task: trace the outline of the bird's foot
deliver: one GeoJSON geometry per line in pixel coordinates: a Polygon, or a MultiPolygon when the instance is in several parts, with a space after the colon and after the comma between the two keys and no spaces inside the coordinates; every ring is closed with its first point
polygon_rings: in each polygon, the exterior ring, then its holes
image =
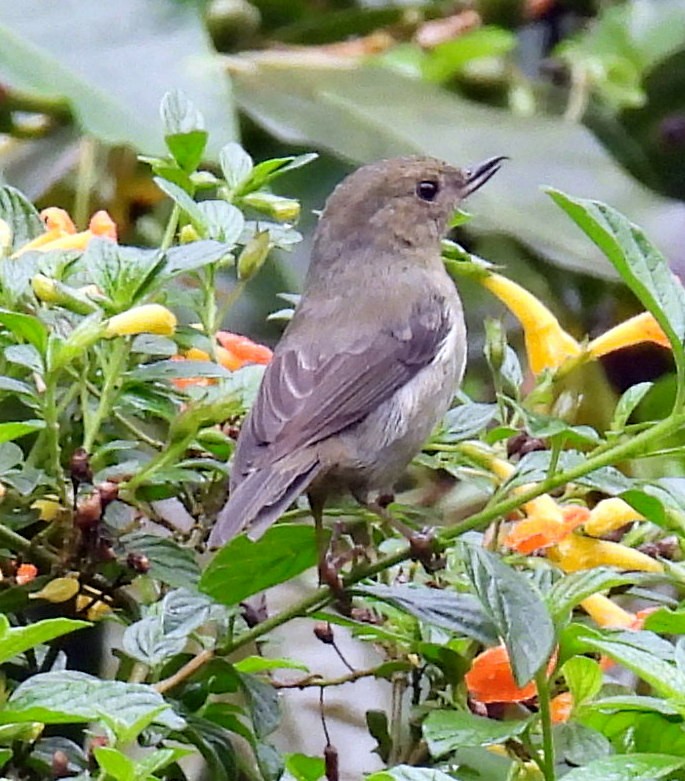
{"type": "Polygon", "coordinates": [[[410,555],[411,559],[420,563],[429,574],[444,568],[446,563],[445,558],[440,551],[435,532],[432,528],[427,527],[418,532],[411,532],[407,537],[410,548],[410,555]]]}
{"type": "Polygon", "coordinates": [[[318,566],[319,582],[320,586],[327,586],[334,595],[337,609],[345,615],[349,615],[351,608],[351,599],[349,595],[346,591],[340,573],[341,562],[339,557],[334,557],[329,550],[320,559],[318,566]]]}

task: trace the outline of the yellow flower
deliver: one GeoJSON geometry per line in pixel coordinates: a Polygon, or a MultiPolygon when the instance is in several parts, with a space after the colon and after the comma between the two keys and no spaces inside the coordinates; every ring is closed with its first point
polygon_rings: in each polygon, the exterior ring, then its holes
{"type": "Polygon", "coordinates": [[[623,500],[617,497],[612,497],[601,501],[593,508],[588,519],[584,524],[584,531],[592,537],[600,537],[620,528],[633,521],[644,520],[644,517],[623,500]]]}
{"type": "Polygon", "coordinates": [[[146,304],[128,310],[112,317],[106,323],[104,336],[109,337],[147,333],[169,336],[175,332],[177,321],[175,315],[167,308],[157,304],[146,304]]]}
{"type": "Polygon", "coordinates": [[[670,349],[670,342],[661,328],[651,313],[643,312],[618,325],[591,341],[587,348],[588,355],[597,358],[627,346],[645,342],[651,342],[670,349]]]}
{"type": "Polygon", "coordinates": [[[577,341],[561,327],[556,317],[532,294],[514,282],[497,274],[490,274],[482,278],[482,284],[505,304],[517,318],[523,327],[527,354],[531,371],[536,375],[547,369],[557,370],[567,360],[581,355],[581,347],[577,341]]]}
{"type": "Polygon", "coordinates": [[[67,212],[55,207],[49,207],[41,212],[41,217],[46,225],[46,232],[37,237],[22,247],[14,253],[13,257],[18,257],[27,252],[34,251],[46,252],[53,250],[64,250],[69,249],[84,250],[92,239],[97,236],[110,239],[116,241],[117,236],[115,224],[106,211],[100,211],[94,214],[90,221],[88,231],[77,232],[73,222],[67,212]]]}
{"type": "Polygon", "coordinates": [[[595,359],[624,347],[646,342],[651,342],[669,348],[670,344],[665,334],[650,312],[644,312],[612,328],[589,343],[584,347],[562,328],[556,317],[532,294],[514,282],[497,274],[489,274],[479,278],[482,284],[505,304],[520,322],[523,329],[527,355],[531,371],[536,375],[546,369],[557,370],[568,361],[575,358],[595,359]]]}
{"type": "Polygon", "coordinates": [[[547,556],[566,572],[572,572],[604,566],[613,566],[620,569],[660,573],[664,571],[661,564],[646,554],[621,544],[579,535],[571,533],[555,545],[547,550],[547,556]]]}

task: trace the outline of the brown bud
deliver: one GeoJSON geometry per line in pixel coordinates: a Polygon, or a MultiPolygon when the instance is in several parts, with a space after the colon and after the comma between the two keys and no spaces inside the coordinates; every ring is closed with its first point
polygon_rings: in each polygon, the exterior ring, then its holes
{"type": "Polygon", "coordinates": [[[522,457],[528,453],[536,451],[542,451],[547,450],[547,445],[543,439],[531,437],[519,448],[519,455],[522,457]]]}
{"type": "Polygon", "coordinates": [[[338,753],[336,748],[329,743],[324,749],[325,775],[327,781],[339,781],[339,772],[338,753]]]}
{"type": "Polygon", "coordinates": [[[148,557],[144,554],[137,552],[130,552],[127,557],[127,565],[132,569],[139,574],[146,574],[150,568],[150,562],[148,557]]]}
{"type": "Polygon", "coordinates": [[[319,640],[324,644],[333,645],[335,641],[333,629],[330,623],[326,622],[317,622],[313,630],[316,637],[319,640]]]}
{"type": "Polygon", "coordinates": [[[53,755],[51,761],[51,773],[53,778],[63,778],[68,777],[71,773],[68,766],[69,762],[68,757],[64,751],[56,750],[53,755]]]}
{"type": "Polygon", "coordinates": [[[507,456],[510,458],[515,455],[523,456],[530,452],[542,450],[546,450],[547,446],[543,439],[529,436],[526,432],[522,431],[510,438],[507,442],[507,456]]]}
{"type": "Polygon", "coordinates": [[[110,503],[118,498],[119,491],[119,487],[117,483],[108,480],[98,485],[97,490],[100,496],[102,506],[103,510],[110,503]]]}
{"type": "Polygon", "coordinates": [[[94,492],[79,500],[76,510],[75,519],[75,524],[82,529],[90,529],[98,524],[102,516],[102,504],[99,492],[94,492]]]}
{"type": "Polygon", "coordinates": [[[90,456],[84,448],[80,447],[75,450],[72,455],[70,461],[70,471],[72,479],[77,483],[91,482],[93,475],[89,460],[90,456]]]}

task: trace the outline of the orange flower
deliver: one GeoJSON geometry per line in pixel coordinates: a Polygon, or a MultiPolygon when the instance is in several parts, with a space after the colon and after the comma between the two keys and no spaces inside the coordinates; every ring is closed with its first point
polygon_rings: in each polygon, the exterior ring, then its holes
{"type": "Polygon", "coordinates": [[[570,692],[564,692],[553,697],[550,702],[551,719],[554,724],[566,722],[569,720],[573,707],[573,698],[570,692]]]}
{"type": "MultiPolygon", "coordinates": [[[[485,650],[474,658],[470,671],[465,675],[465,680],[470,696],[474,699],[484,703],[503,702],[518,702],[525,701],[537,696],[537,689],[534,680],[520,688],[515,682],[507,650],[503,644],[485,650]]],[[[556,653],[549,662],[547,670],[549,675],[556,663],[556,653]]]]}
{"type": "Polygon", "coordinates": [[[51,250],[68,249],[84,250],[92,238],[97,236],[117,241],[116,225],[106,211],[97,211],[91,218],[88,230],[77,232],[73,222],[67,212],[55,207],[49,207],[41,212],[41,216],[46,226],[46,232],[37,237],[14,253],[14,257],[18,257],[27,252],[34,251],[46,252],[51,250]]]}
{"type": "MultiPolygon", "coordinates": [[[[220,343],[216,348],[216,354],[219,364],[229,371],[235,371],[249,364],[268,364],[272,356],[272,352],[268,347],[258,344],[243,336],[220,330],[216,335],[216,340],[220,343]]],[[[190,377],[186,378],[178,378],[172,381],[176,387],[182,389],[192,385],[202,387],[215,383],[216,379],[203,377],[190,377]]],[[[197,348],[192,348],[183,355],[174,356],[171,360],[191,360],[208,361],[213,360],[209,354],[197,348]]]]}
{"type": "Polygon", "coordinates": [[[38,573],[37,569],[33,564],[25,563],[19,566],[16,573],[16,581],[18,585],[24,585],[34,580],[38,573]]]}
{"type": "Polygon", "coordinates": [[[511,531],[504,537],[503,544],[520,553],[526,555],[540,549],[547,548],[558,543],[577,527],[585,523],[590,518],[590,512],[586,507],[579,505],[569,505],[561,507],[549,495],[544,495],[528,503],[525,508],[527,513],[525,518],[517,523],[511,531]]]}

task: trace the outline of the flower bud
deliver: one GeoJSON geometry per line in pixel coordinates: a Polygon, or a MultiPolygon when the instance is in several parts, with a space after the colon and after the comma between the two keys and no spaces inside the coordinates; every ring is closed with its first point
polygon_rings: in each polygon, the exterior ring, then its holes
{"type": "Polygon", "coordinates": [[[270,247],[270,239],[268,231],[259,231],[250,239],[241,252],[237,262],[237,272],[239,280],[249,280],[257,273],[264,263],[268,255],[270,247]]]}
{"type": "Polygon", "coordinates": [[[148,304],[135,307],[110,318],[106,324],[104,335],[109,338],[116,336],[133,335],[141,333],[149,333],[167,336],[174,335],[177,322],[175,315],[167,308],[157,304],[148,304]]]}
{"type": "Polygon", "coordinates": [[[74,577],[58,577],[46,584],[44,588],[29,595],[31,599],[41,599],[53,603],[60,603],[68,601],[72,598],[79,592],[80,586],[78,579],[74,577]]]}
{"type": "Polygon", "coordinates": [[[180,244],[186,244],[191,243],[200,239],[200,237],[195,228],[192,225],[188,224],[181,228],[179,235],[179,240],[180,244]]]}
{"type": "Polygon", "coordinates": [[[245,204],[257,210],[267,214],[280,222],[296,222],[299,218],[301,209],[300,204],[297,200],[285,198],[268,193],[258,191],[246,195],[242,198],[245,204]]]}
{"type": "Polygon", "coordinates": [[[485,322],[485,334],[486,338],[485,351],[485,357],[493,373],[497,375],[500,371],[504,362],[506,347],[506,336],[500,320],[487,318],[485,322]]]}

